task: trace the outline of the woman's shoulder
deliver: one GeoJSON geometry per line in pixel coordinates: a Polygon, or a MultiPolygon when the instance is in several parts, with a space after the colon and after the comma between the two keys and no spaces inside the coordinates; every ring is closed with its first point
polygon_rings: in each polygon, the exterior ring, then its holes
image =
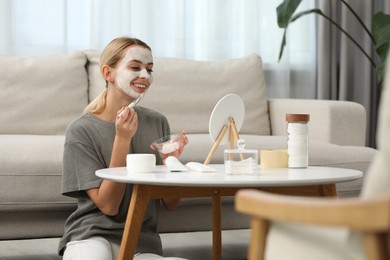
{"type": "Polygon", "coordinates": [[[90,113],[86,113],[81,115],[80,116],[69,123],[67,127],[67,131],[74,131],[78,129],[81,129],[88,125],[88,121],[90,121],[90,117],[91,115],[90,113]]]}
{"type": "Polygon", "coordinates": [[[92,134],[91,133],[95,132],[94,129],[103,129],[107,127],[112,127],[113,123],[106,122],[102,120],[97,118],[93,115],[90,113],[85,113],[80,116],[72,121],[72,122],[68,124],[66,131],[66,135],[69,136],[76,137],[80,137],[84,138],[85,136],[89,136],[92,134]]]}

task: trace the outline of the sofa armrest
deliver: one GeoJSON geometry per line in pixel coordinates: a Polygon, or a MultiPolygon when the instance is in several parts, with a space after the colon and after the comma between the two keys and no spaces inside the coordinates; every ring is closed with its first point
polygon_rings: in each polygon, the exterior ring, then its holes
{"type": "Polygon", "coordinates": [[[364,107],[360,104],[348,101],[321,100],[305,99],[268,99],[271,130],[271,135],[286,135],[286,127],[285,114],[290,113],[301,113],[310,114],[309,131],[309,139],[340,145],[361,146],[365,146],[366,120],[366,112],[364,107]]]}

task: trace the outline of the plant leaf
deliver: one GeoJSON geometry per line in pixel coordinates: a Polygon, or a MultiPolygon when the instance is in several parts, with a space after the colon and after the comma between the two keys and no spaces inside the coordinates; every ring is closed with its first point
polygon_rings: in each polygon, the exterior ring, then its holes
{"type": "Polygon", "coordinates": [[[374,38],[376,42],[376,46],[380,46],[384,44],[387,44],[390,40],[390,15],[385,14],[382,12],[378,12],[373,16],[372,23],[372,30],[374,38]]]}
{"type": "Polygon", "coordinates": [[[290,20],[292,16],[298,7],[302,0],[284,0],[277,8],[277,12],[278,26],[281,28],[286,28],[290,22],[290,20]]]}
{"type": "Polygon", "coordinates": [[[382,85],[384,69],[386,61],[387,54],[389,49],[390,41],[390,15],[384,14],[383,12],[379,12],[373,16],[372,23],[372,32],[375,42],[375,48],[378,55],[379,59],[376,70],[377,78],[377,84],[382,85]]]}
{"type": "Polygon", "coordinates": [[[305,15],[309,14],[314,13],[322,15],[323,14],[321,10],[319,9],[312,9],[304,11],[298,13],[292,17],[291,21],[289,22],[291,23],[295,21],[299,18],[305,15]]]}
{"type": "MultiPolygon", "coordinates": [[[[303,11],[298,13],[293,17],[290,20],[289,24],[295,21],[299,18],[305,15],[313,13],[322,14],[321,10],[319,9],[311,9],[309,10],[303,11]]],[[[284,50],[284,48],[286,44],[286,40],[287,28],[289,26],[286,26],[284,32],[282,42],[280,48],[279,57],[279,61],[281,60],[284,50]]]]}
{"type": "Polygon", "coordinates": [[[384,72],[386,60],[384,60],[380,59],[380,60],[377,64],[376,68],[377,82],[377,86],[378,84],[381,88],[382,86],[382,85],[384,77],[384,72]]]}
{"type": "Polygon", "coordinates": [[[278,61],[280,61],[282,57],[285,45],[286,45],[286,38],[287,28],[285,28],[282,41],[279,54],[279,58],[278,61]]]}

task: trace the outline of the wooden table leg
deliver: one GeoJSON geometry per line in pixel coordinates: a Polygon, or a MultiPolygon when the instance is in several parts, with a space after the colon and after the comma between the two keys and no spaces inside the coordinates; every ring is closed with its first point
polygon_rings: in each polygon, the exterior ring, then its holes
{"type": "Polygon", "coordinates": [[[339,196],[337,194],[336,185],[334,184],[328,184],[324,185],[321,185],[321,188],[322,196],[327,197],[335,197],[339,196]]]}
{"type": "Polygon", "coordinates": [[[135,252],[139,236],[143,222],[145,213],[150,200],[150,196],[149,189],[144,185],[140,185],[134,184],[133,187],[132,195],[125,225],[124,232],[122,238],[118,259],[121,260],[126,260],[133,259],[135,252]]]}
{"type": "MultiPolygon", "coordinates": [[[[133,258],[147,207],[151,199],[157,199],[165,197],[208,197],[212,196],[213,226],[213,260],[222,260],[222,241],[221,212],[222,208],[221,203],[221,196],[233,196],[239,188],[235,187],[219,189],[213,189],[211,186],[206,189],[202,188],[174,187],[165,187],[149,185],[134,184],[132,195],[120,248],[118,259],[123,260],[133,259],[133,258]]],[[[337,196],[337,193],[335,184],[328,184],[324,185],[297,187],[289,187],[259,188],[262,190],[284,194],[312,196],[337,196]]]]}
{"type": "Polygon", "coordinates": [[[213,222],[213,260],[221,260],[222,258],[222,236],[221,231],[222,233],[221,220],[221,212],[222,208],[221,203],[221,197],[219,194],[215,194],[217,195],[213,196],[212,203],[212,208],[213,216],[212,214],[213,222]]]}

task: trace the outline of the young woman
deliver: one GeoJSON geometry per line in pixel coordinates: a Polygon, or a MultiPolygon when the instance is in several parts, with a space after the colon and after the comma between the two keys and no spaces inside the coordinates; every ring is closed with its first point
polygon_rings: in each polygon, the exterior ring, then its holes
{"type": "MultiPolygon", "coordinates": [[[[154,140],[171,133],[166,117],[155,111],[140,106],[130,109],[126,106],[148,90],[152,82],[153,59],[150,47],[145,43],[137,39],[124,37],[115,39],[108,44],[101,54],[100,66],[101,72],[106,82],[106,89],[92,102],[88,105],[83,115],[68,126],[66,133],[63,162],[63,173],[62,194],[78,199],[78,208],[70,215],[65,224],[65,232],[59,244],[59,252],[63,259],[80,259],[106,260],[117,259],[118,252],[131,195],[132,185],[101,179],[95,176],[95,170],[111,167],[122,167],[126,165],[126,154],[131,153],[156,153],[157,164],[163,164],[164,159],[171,155],[179,157],[188,141],[185,135],[179,149],[171,154],[160,155],[149,147],[154,140]]],[[[157,232],[157,218],[156,213],[159,200],[150,203],[146,212],[137,248],[137,252],[133,259],[160,259],[162,254],[162,247],[160,238],[157,232]]],[[[164,199],[163,204],[169,209],[173,209],[179,204],[179,199],[164,199]]]]}

